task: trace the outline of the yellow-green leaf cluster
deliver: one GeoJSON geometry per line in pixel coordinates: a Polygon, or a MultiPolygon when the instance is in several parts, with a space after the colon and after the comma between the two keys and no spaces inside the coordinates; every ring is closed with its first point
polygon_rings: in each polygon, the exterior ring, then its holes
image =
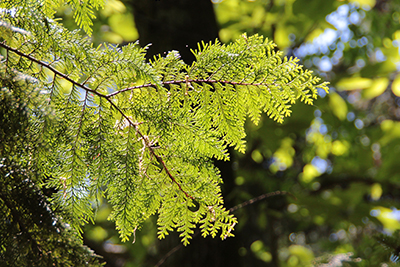
{"type": "MultiPolygon", "coordinates": [[[[50,175],[44,184],[57,190],[52,200],[69,213],[71,225],[79,230],[83,223],[93,220],[95,203],[105,196],[114,208],[109,219],[115,221],[122,239],[127,240],[150,215],[158,214],[159,237],[163,237],[175,229],[180,232],[184,245],[188,244],[195,227],[200,225],[203,236],[220,234],[223,239],[233,235],[233,229],[237,221],[223,206],[220,186],[222,179],[212,163],[214,159],[228,160],[227,147],[232,146],[241,152],[245,150],[244,123],[248,115],[257,124],[263,111],[279,123],[290,114],[291,105],[298,100],[310,105],[317,96],[317,87],[327,90],[326,84],[301,67],[296,58],[282,58],[282,52],[275,52],[275,45],[260,36],[243,36],[232,44],[224,45],[218,42],[200,45],[194,53],[197,60],[189,66],[181,60],[177,51],[172,51],[165,57],[157,57],[149,63],[145,60],[146,50],[135,44],[120,47],[102,46],[94,49],[90,40],[68,30],[52,19],[49,12],[38,3],[29,1],[25,4],[14,2],[15,6],[1,3],[1,22],[9,37],[0,40],[2,70],[20,73],[33,80],[45,99],[41,105],[53,111],[51,115],[39,116],[32,114],[37,137],[44,146],[38,152],[41,169],[50,175]]],[[[87,32],[92,17],[91,8],[101,7],[100,2],[90,1],[78,8],[77,1],[70,1],[77,9],[77,20],[87,32]]]]}

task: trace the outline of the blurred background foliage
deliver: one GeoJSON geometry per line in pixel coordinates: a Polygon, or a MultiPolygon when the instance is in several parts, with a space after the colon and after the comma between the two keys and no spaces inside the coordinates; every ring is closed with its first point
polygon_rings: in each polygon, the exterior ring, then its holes
{"type": "MultiPolygon", "coordinates": [[[[224,241],[206,239],[196,236],[188,247],[183,247],[175,235],[160,241],[156,238],[156,226],[154,218],[148,221],[131,242],[121,244],[113,225],[106,218],[111,210],[105,201],[97,214],[96,225],[87,225],[84,241],[111,266],[229,266],[395,266],[400,258],[400,209],[399,205],[400,191],[400,53],[400,2],[396,0],[353,0],[349,1],[329,0],[228,0],[220,1],[214,0],[213,7],[219,27],[219,39],[226,43],[232,41],[243,33],[263,35],[274,41],[286,55],[299,57],[303,64],[331,83],[330,94],[320,93],[320,97],[313,106],[294,105],[292,116],[280,125],[264,117],[257,126],[249,122],[247,126],[247,150],[245,154],[234,154],[228,166],[232,174],[224,177],[224,197],[229,208],[268,192],[285,191],[291,193],[273,196],[239,209],[235,213],[239,221],[235,231],[236,237],[224,241]]],[[[140,39],[134,20],[131,1],[108,0],[105,9],[98,12],[92,38],[97,45],[103,42],[122,44],[140,39]]],[[[75,28],[70,9],[66,8],[58,10],[58,15],[69,28],[75,28]]],[[[156,5],[168,0],[154,1],[146,0],[156,5]]]]}

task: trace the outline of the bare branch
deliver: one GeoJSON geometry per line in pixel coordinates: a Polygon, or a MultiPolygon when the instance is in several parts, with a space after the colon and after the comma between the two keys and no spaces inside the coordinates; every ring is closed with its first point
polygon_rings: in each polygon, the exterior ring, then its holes
{"type": "Polygon", "coordinates": [[[274,191],[276,192],[271,192],[263,194],[259,196],[244,202],[229,209],[230,212],[233,212],[248,205],[254,204],[254,203],[264,199],[270,197],[278,195],[289,195],[296,199],[296,197],[292,194],[290,192],[284,191],[274,191]]]}

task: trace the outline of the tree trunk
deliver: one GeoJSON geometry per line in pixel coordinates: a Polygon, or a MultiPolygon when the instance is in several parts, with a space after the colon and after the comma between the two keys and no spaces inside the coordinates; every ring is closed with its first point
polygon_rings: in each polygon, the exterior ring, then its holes
{"type": "Polygon", "coordinates": [[[179,51],[184,61],[189,64],[195,59],[190,50],[191,49],[197,49],[197,43],[203,41],[207,42],[214,41],[218,38],[218,28],[214,14],[213,5],[210,0],[163,0],[159,1],[155,0],[126,0],[126,4],[132,6],[136,27],[139,33],[140,44],[144,46],[151,43],[148,53],[149,60],[155,55],[174,50],[179,51]]]}

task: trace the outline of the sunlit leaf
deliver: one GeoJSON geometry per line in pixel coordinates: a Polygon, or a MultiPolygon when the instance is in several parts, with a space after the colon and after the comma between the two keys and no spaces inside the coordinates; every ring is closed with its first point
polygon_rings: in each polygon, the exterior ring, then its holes
{"type": "Polygon", "coordinates": [[[354,90],[358,90],[367,88],[371,86],[373,81],[369,78],[355,77],[351,77],[353,78],[344,78],[339,81],[336,85],[339,91],[340,90],[347,90],[345,91],[354,90]]]}
{"type": "Polygon", "coordinates": [[[320,173],[317,168],[314,165],[310,164],[306,164],[303,169],[303,173],[300,174],[300,177],[301,181],[306,182],[304,183],[309,183],[314,180],[314,179],[320,175],[320,173]]]}
{"type": "Polygon", "coordinates": [[[348,112],[347,105],[345,101],[339,94],[335,93],[331,93],[329,97],[329,105],[331,109],[335,116],[342,120],[346,119],[347,113],[348,112]]]}
{"type": "Polygon", "coordinates": [[[395,216],[393,213],[393,210],[382,206],[378,206],[374,208],[375,212],[372,213],[383,225],[386,230],[392,232],[396,230],[400,229],[400,222],[395,216]]]}
{"type": "Polygon", "coordinates": [[[370,8],[374,7],[376,3],[376,0],[350,0],[351,3],[356,3],[360,5],[361,6],[368,6],[370,8]]]}
{"type": "Polygon", "coordinates": [[[379,200],[382,195],[383,189],[382,191],[382,186],[378,183],[376,183],[371,186],[371,198],[376,201],[377,200],[379,200]]]}
{"type": "Polygon", "coordinates": [[[363,97],[367,99],[371,99],[376,97],[380,95],[386,90],[389,83],[389,79],[385,77],[381,78],[378,78],[372,81],[371,85],[369,87],[362,91],[362,93],[363,97]]]}

